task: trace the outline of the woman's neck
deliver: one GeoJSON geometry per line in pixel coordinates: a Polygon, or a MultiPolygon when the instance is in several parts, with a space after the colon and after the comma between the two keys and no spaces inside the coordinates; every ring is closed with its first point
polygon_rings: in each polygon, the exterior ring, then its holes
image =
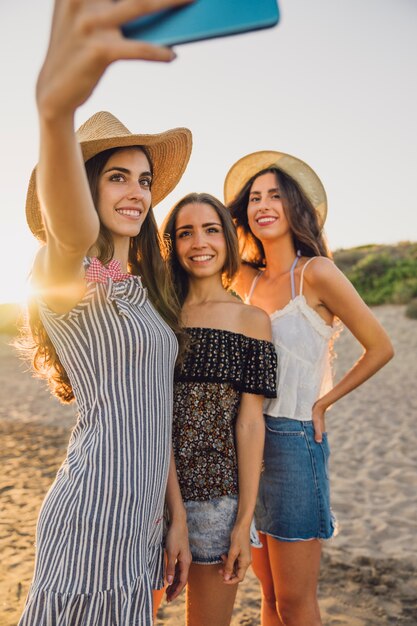
{"type": "Polygon", "coordinates": [[[184,304],[188,306],[203,304],[212,301],[216,301],[224,297],[225,291],[222,282],[221,275],[217,274],[206,278],[197,278],[189,277],[189,286],[187,296],[184,304]]]}
{"type": "Polygon", "coordinates": [[[130,243],[130,237],[114,237],[113,240],[114,251],[113,254],[113,259],[120,261],[121,265],[123,271],[127,271],[130,243]]]}
{"type": "Polygon", "coordinates": [[[265,254],[266,265],[265,274],[266,277],[273,279],[287,273],[290,269],[297,254],[291,237],[284,239],[262,242],[265,254]]]}
{"type": "MultiPolygon", "coordinates": [[[[130,237],[121,237],[119,238],[113,237],[113,253],[112,258],[120,262],[122,270],[123,271],[127,272],[128,263],[129,257],[130,241],[130,237]]],[[[96,244],[89,251],[89,256],[94,257],[100,257],[100,251],[96,244]]]]}

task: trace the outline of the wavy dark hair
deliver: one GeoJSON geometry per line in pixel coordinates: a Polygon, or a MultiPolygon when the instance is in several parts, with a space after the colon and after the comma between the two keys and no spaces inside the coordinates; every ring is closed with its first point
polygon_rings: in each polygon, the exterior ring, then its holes
{"type": "MultiPolygon", "coordinates": [[[[164,243],[160,236],[152,208],[151,207],[138,235],[131,238],[128,261],[130,273],[141,276],[148,291],[150,300],[162,317],[174,331],[182,344],[182,333],[179,322],[180,308],[165,261],[166,253],[164,243]]],[[[18,346],[31,359],[36,375],[47,380],[53,394],[66,404],[74,400],[72,385],[41,320],[38,305],[35,298],[29,300],[27,327],[18,346]]],[[[94,205],[98,206],[98,185],[100,174],[112,154],[125,148],[115,148],[101,152],[86,162],[85,167],[94,205]]],[[[98,238],[94,248],[100,261],[105,265],[112,259],[114,251],[113,239],[109,230],[100,222],[100,229],[98,238]]],[[[139,146],[133,148],[143,152],[147,158],[152,172],[152,162],[146,148],[139,146]]]]}
{"type": "Polygon", "coordinates": [[[300,251],[301,255],[306,257],[321,256],[331,258],[331,254],[326,242],[316,211],[299,184],[290,176],[277,167],[269,167],[258,172],[247,182],[235,198],[228,206],[235,222],[238,234],[241,258],[245,262],[256,268],[265,268],[265,255],[262,243],[252,232],[249,227],[247,211],[251,187],[256,179],[264,174],[271,173],[275,175],[281,194],[282,203],[291,231],[295,250],[300,251]]]}
{"type": "Polygon", "coordinates": [[[188,293],[189,281],[188,275],[181,265],[178,259],[175,248],[175,240],[176,222],[179,211],[188,204],[206,204],[212,207],[216,212],[221,222],[226,244],[226,260],[222,272],[222,281],[225,288],[229,287],[240,266],[239,249],[237,234],[231,215],[227,208],[215,197],[206,193],[190,193],[181,199],[171,210],[165,219],[161,229],[168,248],[168,253],[167,260],[175,287],[177,296],[181,305],[183,304],[188,293]]]}

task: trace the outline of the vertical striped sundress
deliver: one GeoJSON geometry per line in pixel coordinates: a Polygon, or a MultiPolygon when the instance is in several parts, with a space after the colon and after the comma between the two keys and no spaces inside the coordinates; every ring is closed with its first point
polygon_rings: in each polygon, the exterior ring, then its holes
{"type": "Polygon", "coordinates": [[[174,334],[154,309],[139,278],[134,276],[117,281],[108,276],[104,282],[88,282],[84,299],[68,313],[58,316],[40,302],[41,318],[71,381],[78,407],[78,418],[70,439],[66,457],[42,505],[37,525],[35,574],[19,626],[147,626],[152,624],[152,588],[161,588],[163,581],[162,519],[171,443],[173,369],[177,351],[177,342],[174,334]]]}

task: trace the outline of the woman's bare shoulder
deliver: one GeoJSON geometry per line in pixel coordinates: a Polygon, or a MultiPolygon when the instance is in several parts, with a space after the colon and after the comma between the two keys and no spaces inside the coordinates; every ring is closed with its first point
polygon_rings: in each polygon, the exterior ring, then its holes
{"type": "Polygon", "coordinates": [[[308,283],[315,284],[321,283],[344,275],[342,273],[331,258],[318,256],[306,260],[301,269],[304,274],[304,278],[308,283]]]}
{"type": "Polygon", "coordinates": [[[268,314],[262,309],[258,307],[241,303],[239,311],[239,318],[240,332],[249,337],[256,339],[270,341],[272,336],[271,327],[271,322],[268,314]]]}

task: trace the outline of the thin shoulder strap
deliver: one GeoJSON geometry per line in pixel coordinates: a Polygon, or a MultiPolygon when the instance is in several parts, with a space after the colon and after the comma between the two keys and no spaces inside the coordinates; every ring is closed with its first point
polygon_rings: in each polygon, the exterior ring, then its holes
{"type": "Polygon", "coordinates": [[[250,303],[250,301],[257,283],[259,279],[263,272],[260,270],[255,276],[253,280],[247,297],[246,300],[247,303],[250,303]]]}
{"type": "Polygon", "coordinates": [[[304,272],[306,268],[316,257],[311,257],[304,265],[301,272],[300,285],[300,295],[302,295],[303,291],[303,286],[304,272]]]}
{"type": "Polygon", "coordinates": [[[295,288],[294,271],[300,257],[299,253],[297,251],[297,255],[294,260],[290,269],[291,289],[291,298],[294,299],[296,295],[295,290],[295,288]]]}

